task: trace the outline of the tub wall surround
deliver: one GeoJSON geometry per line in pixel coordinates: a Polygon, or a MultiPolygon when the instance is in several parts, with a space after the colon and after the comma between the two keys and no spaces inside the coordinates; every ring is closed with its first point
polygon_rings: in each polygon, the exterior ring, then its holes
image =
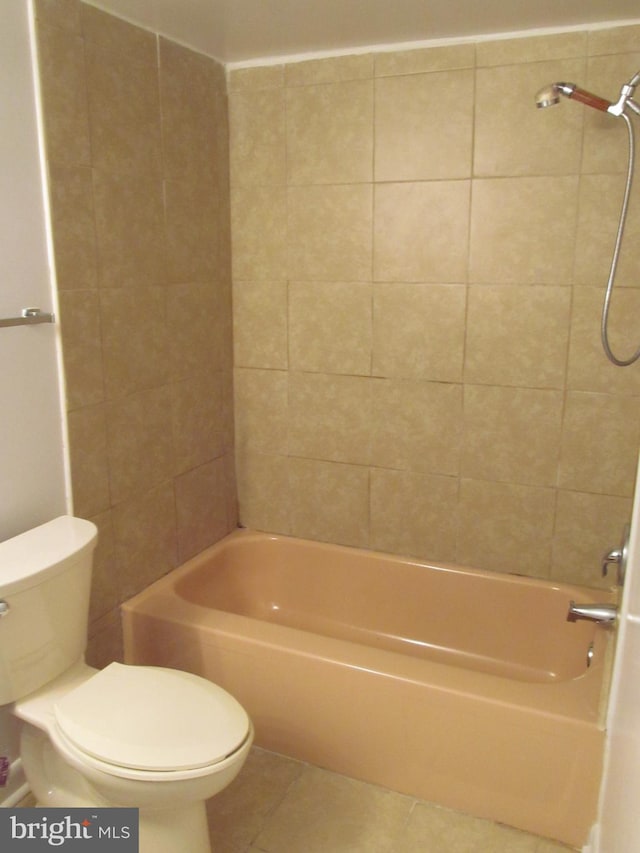
{"type": "MultiPolygon", "coordinates": [[[[120,658],[118,604],[227,533],[237,524],[236,475],[241,523],[253,528],[588,585],[597,584],[601,551],[617,543],[630,511],[640,420],[640,380],[635,369],[614,370],[599,351],[598,317],[624,176],[624,127],[567,102],[554,110],[535,111],[532,96],[548,80],[571,79],[611,97],[640,64],[640,26],[229,70],[210,59],[75,0],[35,0],[55,253],[65,365],[74,510],[101,528],[92,606],[92,663],[120,658]]],[[[632,206],[613,316],[617,349],[631,346],[635,329],[625,323],[640,301],[640,210],[632,206]]]]}
{"type": "Polygon", "coordinates": [[[567,598],[604,594],[541,581],[472,571],[461,574],[368,551],[239,531],[223,540],[123,605],[127,662],[179,667],[204,675],[232,692],[249,712],[256,729],[256,742],[266,748],[399,791],[578,846],[584,843],[595,817],[604,737],[601,714],[610,632],[599,625],[566,623],[567,598]],[[586,651],[593,642],[593,664],[587,670],[586,651]],[[369,596],[357,594],[366,585],[369,596]]]}
{"type": "Polygon", "coordinates": [[[75,514],[96,521],[100,531],[92,601],[92,661],[99,665],[121,656],[118,604],[236,526],[233,443],[227,108],[224,69],[214,61],[74,0],[58,2],[37,1],[36,7],[55,256],[63,342],[75,514]]]}
{"type": "MultiPolygon", "coordinates": [[[[567,102],[552,110],[536,110],[532,97],[545,80],[572,80],[611,98],[640,66],[640,26],[353,56],[232,70],[229,79],[230,106],[236,433],[240,517],[246,527],[597,586],[602,548],[616,542],[630,510],[640,426],[640,372],[609,366],[599,343],[599,316],[624,184],[626,132],[622,123],[567,102]]],[[[633,352],[640,306],[640,207],[636,194],[622,255],[613,324],[618,347],[633,352]]]]}

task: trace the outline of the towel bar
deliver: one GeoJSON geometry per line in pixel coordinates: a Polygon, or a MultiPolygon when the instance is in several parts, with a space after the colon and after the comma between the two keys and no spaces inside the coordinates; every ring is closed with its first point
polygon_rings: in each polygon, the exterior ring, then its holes
{"type": "Polygon", "coordinates": [[[46,323],[51,323],[55,322],[55,318],[54,314],[41,311],[41,309],[36,307],[30,307],[22,310],[21,316],[10,318],[0,319],[0,327],[5,327],[23,325],[32,325],[46,323]]]}

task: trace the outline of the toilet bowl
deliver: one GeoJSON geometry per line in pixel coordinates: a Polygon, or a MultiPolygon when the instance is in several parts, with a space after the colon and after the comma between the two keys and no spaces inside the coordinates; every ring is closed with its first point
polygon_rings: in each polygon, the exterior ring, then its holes
{"type": "Polygon", "coordinates": [[[253,739],[253,725],[241,705],[222,688],[198,676],[178,670],[112,663],[100,671],[88,666],[83,660],[91,558],[97,534],[94,525],[66,516],[0,544],[0,643],[0,704],[13,700],[13,713],[22,722],[21,756],[25,774],[39,807],[131,807],[139,809],[139,853],[210,853],[205,801],[228,785],[242,768],[253,739]]]}
{"type": "Polygon", "coordinates": [[[140,850],[158,853],[187,850],[191,853],[209,852],[208,831],[204,802],[229,784],[242,767],[252,743],[253,729],[245,710],[224,690],[200,677],[171,669],[130,666],[112,663],[100,672],[80,662],[45,688],[15,703],[14,713],[24,724],[21,739],[21,754],[26,776],[39,805],[51,807],[114,806],[139,808],[140,850]]]}

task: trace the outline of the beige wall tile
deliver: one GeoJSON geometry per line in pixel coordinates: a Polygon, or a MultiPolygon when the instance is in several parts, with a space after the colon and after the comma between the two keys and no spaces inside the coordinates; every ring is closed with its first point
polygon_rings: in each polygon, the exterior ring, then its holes
{"type": "Polygon", "coordinates": [[[288,448],[288,436],[290,415],[288,411],[289,377],[286,371],[242,369],[237,368],[234,375],[236,445],[241,450],[247,449],[264,453],[286,455],[288,448]]]}
{"type": "Polygon", "coordinates": [[[286,279],[287,205],[286,189],[272,187],[234,188],[231,194],[231,221],[233,270],[234,280],[261,279],[286,279]]]}
{"type": "Polygon", "coordinates": [[[377,185],[375,195],[374,260],[374,279],[378,281],[466,282],[470,182],[462,181],[437,181],[418,183],[395,183],[377,185]]]}
{"type": "Polygon", "coordinates": [[[576,220],[578,182],[577,176],[490,179],[474,180],[471,219],[470,255],[470,281],[482,283],[559,284],[564,285],[571,282],[573,262],[573,242],[555,238],[558,226],[566,233],[573,233],[576,220]]]}
{"type": "Polygon", "coordinates": [[[466,297],[465,287],[453,285],[377,284],[374,289],[374,329],[373,374],[379,376],[411,378],[450,382],[461,381],[462,375],[466,297]]]}
{"type": "Polygon", "coordinates": [[[100,618],[94,621],[89,627],[89,636],[86,657],[87,664],[98,669],[102,668],[112,661],[124,662],[124,656],[122,632],[119,608],[110,611],[100,618]]]}
{"type": "Polygon", "coordinates": [[[632,496],[640,433],[640,397],[617,397],[612,395],[581,392],[568,392],[564,419],[559,478],[560,488],[578,491],[627,497],[632,496]]]}
{"type": "Polygon", "coordinates": [[[106,289],[100,290],[100,301],[105,382],[107,399],[112,399],[166,383],[169,369],[164,294],[161,288],[132,288],[106,289]]]}
{"type": "Polygon", "coordinates": [[[113,508],[114,540],[118,565],[121,600],[126,600],[175,567],[178,561],[177,550],[175,498],[173,483],[166,483],[142,495],[119,504],[113,508]]]}
{"type": "Polygon", "coordinates": [[[463,479],[460,484],[460,517],[457,558],[459,563],[493,571],[520,573],[536,577],[549,577],[551,543],[555,505],[555,491],[547,488],[463,479]]]}
{"type": "Polygon", "coordinates": [[[267,455],[249,450],[245,448],[238,451],[236,458],[236,466],[238,482],[238,494],[240,517],[244,525],[250,528],[287,534],[290,532],[289,521],[289,491],[288,460],[286,456],[267,455]]]}
{"type": "Polygon", "coordinates": [[[240,91],[265,89],[282,87],[284,84],[284,65],[269,65],[261,67],[233,68],[229,70],[229,92],[234,93],[240,91]]]}
{"type": "Polygon", "coordinates": [[[373,386],[373,432],[371,458],[376,466],[409,470],[416,472],[455,475],[459,473],[460,443],[462,428],[462,386],[437,382],[427,382],[407,380],[376,380],[373,386]]]}
{"type": "Polygon", "coordinates": [[[91,659],[102,665],[122,653],[117,604],[177,564],[176,511],[180,512],[180,548],[184,555],[222,535],[237,522],[235,478],[230,459],[233,448],[232,355],[228,175],[228,129],[224,73],[214,61],[162,40],[162,74],[159,78],[157,37],[92,7],[65,0],[38,0],[38,19],[54,249],[56,258],[68,404],[74,512],[99,521],[102,551],[98,556],[93,593],[91,659]],[[163,95],[164,163],[162,158],[160,91],[163,95]],[[164,287],[168,274],[176,283],[164,287]]]}
{"type": "Polygon", "coordinates": [[[97,291],[63,291],[58,296],[63,352],[63,358],[66,381],[66,402],[68,411],[101,402],[105,399],[105,389],[102,358],[100,309],[97,291]]]}
{"type": "Polygon", "coordinates": [[[583,32],[569,32],[546,35],[541,35],[481,41],[476,44],[477,62],[479,67],[533,62],[570,57],[581,57],[585,54],[587,34],[583,32]]]}
{"type": "Polygon", "coordinates": [[[221,347],[224,326],[227,321],[224,316],[225,306],[223,296],[216,288],[215,283],[211,282],[207,284],[194,284],[174,285],[166,288],[166,318],[167,316],[169,374],[172,381],[189,378],[204,369],[221,370],[226,366],[221,347]]]}
{"type": "MultiPolygon", "coordinates": [[[[575,282],[581,284],[605,286],[609,276],[616,235],[619,223],[624,183],[624,177],[617,175],[582,175],[580,182],[578,220],[576,244],[575,282]]],[[[640,245],[640,206],[633,203],[632,193],[615,279],[616,286],[640,287],[640,253],[631,247],[640,245]]]]}
{"type": "Polygon", "coordinates": [[[229,103],[231,144],[230,156],[231,186],[259,186],[284,184],[286,180],[286,130],[284,89],[276,89],[240,91],[231,95],[229,103]]]}
{"type": "Polygon", "coordinates": [[[225,500],[227,524],[227,533],[231,532],[239,526],[238,490],[234,452],[232,448],[221,457],[224,476],[225,500]]]}
{"type": "Polygon", "coordinates": [[[594,587],[609,588],[615,583],[615,571],[603,579],[601,570],[603,554],[622,543],[622,523],[629,518],[631,511],[631,500],[626,498],[559,490],[553,546],[551,576],[555,580],[594,587]]]}
{"type": "Polygon", "coordinates": [[[190,378],[170,385],[172,431],[175,468],[175,472],[184,472],[202,465],[222,455],[225,449],[224,435],[226,414],[223,398],[223,377],[221,373],[202,372],[190,378]]]}
{"type": "Polygon", "coordinates": [[[289,453],[295,456],[367,465],[370,461],[371,445],[372,393],[371,379],[363,377],[291,372],[289,382],[289,453]]]}
{"type": "Polygon", "coordinates": [[[583,111],[576,109],[541,110],[534,107],[534,95],[549,82],[560,80],[579,80],[584,78],[584,61],[576,59],[552,62],[534,62],[522,64],[478,69],[476,76],[474,155],[474,174],[479,176],[563,175],[577,171],[580,161],[582,141],[583,111]]]}
{"type": "Polygon", "coordinates": [[[290,509],[290,533],[295,536],[359,547],[368,546],[369,474],[366,468],[332,462],[292,458],[288,462],[290,509]]]}
{"type": "Polygon", "coordinates": [[[37,21],[42,23],[67,29],[77,34],[81,32],[80,15],[80,4],[79,0],[36,0],[34,8],[37,21]]]}
{"type": "MultiPolygon", "coordinates": [[[[640,395],[640,373],[632,369],[619,369],[607,359],[601,341],[601,319],[605,288],[604,283],[600,288],[578,287],[574,288],[571,328],[571,342],[568,368],[567,385],[571,390],[591,391],[624,395],[640,395]]],[[[635,320],[640,310],[640,290],[616,287],[613,292],[607,327],[610,346],[617,357],[624,360],[632,356],[640,344],[640,337],[635,320]]]]}
{"type": "Polygon", "coordinates": [[[321,85],[288,88],[286,92],[287,177],[289,185],[357,183],[371,180],[373,168],[373,83],[369,80],[356,80],[321,85]]]}
{"type": "Polygon", "coordinates": [[[218,459],[193,469],[176,478],[175,485],[178,559],[181,563],[213,544],[227,534],[230,529],[227,518],[226,493],[226,478],[223,460],[218,459]]]}
{"type": "Polygon", "coordinates": [[[168,386],[136,392],[107,406],[108,452],[111,496],[114,504],[145,492],[171,478],[175,470],[175,458],[172,438],[171,399],[168,386]]]}
{"type": "Polygon", "coordinates": [[[74,511],[79,517],[88,518],[108,510],[111,504],[110,497],[106,416],[105,407],[101,405],[84,407],[67,413],[70,447],[70,458],[74,511]]]}
{"type": "Polygon", "coordinates": [[[562,391],[466,385],[464,391],[464,438],[462,460],[462,476],[474,479],[492,480],[531,485],[556,486],[558,457],[561,434],[563,396],[562,391]]]}
{"type": "Polygon", "coordinates": [[[458,482],[456,478],[433,476],[411,472],[371,469],[371,546],[377,550],[445,561],[454,561],[457,521],[457,504],[458,482]]]}
{"type": "Polygon", "coordinates": [[[166,279],[166,266],[164,236],[164,206],[162,184],[158,178],[153,176],[116,174],[93,170],[93,188],[96,222],[96,233],[99,285],[105,287],[144,286],[163,284],[166,279]]]}
{"type": "Polygon", "coordinates": [[[233,294],[234,347],[236,366],[279,369],[288,369],[288,302],[286,281],[260,281],[240,281],[235,284],[233,294]]]}
{"type": "Polygon", "coordinates": [[[626,26],[606,28],[599,30],[593,30],[588,33],[588,49],[589,55],[624,53],[636,51],[640,37],[640,25],[636,24],[626,25],[626,26]]]}
{"type": "Polygon", "coordinates": [[[160,174],[162,166],[158,72],[155,57],[155,39],[151,38],[154,46],[153,62],[148,63],[136,61],[135,54],[125,53],[121,44],[117,40],[106,48],[89,40],[85,40],[92,164],[99,169],[140,174],[160,174]]]}
{"type": "Polygon", "coordinates": [[[314,282],[289,282],[289,340],[290,366],[292,370],[343,374],[369,375],[371,371],[373,294],[371,285],[366,283],[314,282]]]}
{"type": "Polygon", "coordinates": [[[206,176],[214,178],[219,171],[219,156],[216,131],[216,65],[209,58],[163,38],[159,38],[160,85],[163,147],[163,169],[165,175],[177,178],[188,176],[201,179],[206,176]]]}
{"type": "Polygon", "coordinates": [[[103,54],[105,63],[124,61],[140,64],[153,65],[157,64],[157,40],[155,35],[149,31],[85,3],[80,3],[82,31],[86,42],[93,50],[103,54]]]}
{"type": "Polygon", "coordinates": [[[93,288],[97,287],[96,229],[91,169],[85,167],[52,165],[49,170],[49,183],[53,236],[55,251],[56,280],[58,289],[93,288]]]}
{"type": "Polygon", "coordinates": [[[571,289],[564,287],[487,286],[469,288],[464,377],[466,382],[486,384],[559,388],[564,387],[568,343],[571,301],[571,289]]]}
{"type": "Polygon", "coordinates": [[[375,178],[380,181],[450,179],[470,177],[473,127],[473,100],[469,97],[474,85],[472,69],[385,78],[376,81],[375,96],[375,178]],[[455,110],[451,109],[452,104],[456,104],[455,110]]]}
{"type": "MultiPolygon", "coordinates": [[[[640,63],[631,27],[589,36],[591,61],[581,72],[586,32],[365,55],[230,71],[234,197],[232,216],[238,365],[236,388],[239,484],[244,523],[367,547],[371,515],[382,546],[447,554],[454,546],[462,379],[466,270],[482,288],[470,287],[464,379],[509,412],[506,402],[561,394],[569,283],[601,287],[617,220],[626,143],[623,124],[568,103],[554,111],[535,111],[533,95],[548,80],[569,77],[611,97],[640,63]],[[474,180],[473,239],[469,256],[470,181],[451,179],[451,114],[436,122],[441,99],[428,106],[429,126],[419,128],[422,151],[406,128],[409,112],[397,105],[429,100],[424,83],[457,84],[452,101],[475,115],[476,169],[495,180],[474,180]],[[571,240],[556,235],[574,234],[579,166],[575,130],[585,124],[585,144],[577,257],[571,240]],[[370,377],[371,297],[374,188],[376,211],[375,302],[375,368],[388,379],[370,377]],[[323,186],[286,186],[284,99],[290,104],[290,181],[330,181],[323,186]],[[297,451],[350,461],[289,458],[288,431],[296,427],[297,451]],[[370,140],[377,129],[378,180],[393,181],[373,188],[370,140]],[[439,527],[436,481],[452,514],[439,527]],[[458,84],[469,77],[478,51],[478,90],[458,84]],[[377,124],[370,103],[374,65],[378,88],[377,124]],[[289,411],[289,366],[296,371],[289,411]],[[437,517],[425,532],[418,516],[437,517]],[[369,506],[369,460],[375,481],[369,506]]],[[[182,557],[235,521],[231,347],[228,130],[223,73],[216,63],[167,41],[154,36],[91,7],[82,8],[68,0],[38,1],[48,153],[54,193],[54,231],[61,284],[78,300],[60,299],[69,392],[79,458],[88,460],[75,488],[81,504],[103,508],[110,471],[104,467],[103,367],[109,398],[123,413],[146,396],[172,404],[148,407],[127,431],[129,442],[150,441],[165,409],[171,417],[158,453],[171,437],[173,468],[157,487],[114,509],[115,577],[95,596],[109,639],[113,598],[136,591],[176,562],[179,535],[182,557]],[[101,191],[96,209],[100,255],[92,247],[93,210],[87,184],[90,166],[101,191]],[[101,292],[93,291],[99,256],[101,292]]],[[[597,370],[587,327],[595,318],[595,289],[576,288],[562,482],[568,497],[585,494],[585,506],[560,507],[553,571],[559,571],[569,551],[594,512],[614,525],[628,505],[637,444],[633,372],[597,370]],[[575,392],[597,391],[598,404],[579,412],[575,392]],[[600,509],[588,508],[601,489],[614,490],[600,509]],[[600,446],[614,447],[601,464],[600,446]],[[599,439],[606,422],[608,446],[599,439]]],[[[527,463],[525,418],[519,408],[494,430],[511,452],[488,438],[487,409],[475,401],[478,432],[495,462],[463,482],[459,558],[485,567],[548,574],[554,490],[495,482],[503,473],[546,484],[551,470],[547,445],[527,463]]],[[[639,274],[633,211],[621,262],[621,313],[633,315],[639,274]]],[[[527,419],[546,423],[536,434],[550,436],[543,409],[527,408],[527,419]]]]}
{"type": "Polygon", "coordinates": [[[295,280],[363,281],[371,279],[371,254],[372,190],[369,185],[337,185],[325,186],[290,187],[288,191],[288,223],[289,229],[288,278],[295,280]]]}
{"type": "Polygon", "coordinates": [[[221,413],[219,413],[219,419],[222,423],[222,432],[223,448],[226,458],[233,454],[235,447],[235,437],[233,382],[233,369],[229,369],[221,372],[221,395],[222,399],[221,404],[221,413]]]}
{"type": "Polygon", "coordinates": [[[175,283],[200,282],[217,278],[220,267],[219,248],[219,234],[220,226],[215,185],[198,177],[185,181],[167,180],[164,185],[165,204],[167,280],[175,283]]]}
{"type": "Polygon", "coordinates": [[[411,74],[474,67],[476,45],[469,43],[407,50],[382,52],[375,54],[375,76],[393,76],[401,74],[411,74]]]}
{"type": "Polygon", "coordinates": [[[115,548],[111,512],[108,510],[90,518],[98,528],[98,537],[93,559],[91,591],[91,604],[89,618],[90,623],[104,616],[118,606],[120,601],[117,568],[115,558],[115,548]]]}
{"type": "Polygon", "coordinates": [[[374,58],[373,54],[354,54],[348,55],[309,60],[288,63],[285,67],[285,85],[290,86],[300,86],[327,83],[333,83],[347,80],[366,79],[373,77],[374,58]]]}
{"type": "MultiPolygon", "coordinates": [[[[90,137],[83,41],[73,30],[47,26],[41,23],[38,27],[38,56],[45,123],[47,155],[52,163],[88,165],[91,159],[90,137]]],[[[60,10],[56,10],[55,18],[58,23],[60,10]]],[[[78,11],[72,7],[72,13],[78,11]]],[[[40,17],[43,6],[38,13],[40,17]]]]}

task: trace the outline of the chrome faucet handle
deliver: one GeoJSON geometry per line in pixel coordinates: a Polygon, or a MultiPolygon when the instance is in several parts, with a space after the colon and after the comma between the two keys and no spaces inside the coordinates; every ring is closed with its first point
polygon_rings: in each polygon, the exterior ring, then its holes
{"type": "Polygon", "coordinates": [[[623,585],[625,576],[628,553],[628,545],[630,530],[629,525],[626,525],[623,532],[623,540],[622,545],[607,552],[603,555],[602,566],[602,577],[607,576],[609,564],[614,563],[617,565],[617,575],[616,579],[619,586],[623,585]]]}
{"type": "Polygon", "coordinates": [[[613,549],[607,552],[603,555],[602,566],[602,576],[605,577],[608,573],[609,564],[614,563],[620,565],[622,558],[622,549],[618,548],[617,549],[613,549]]]}

